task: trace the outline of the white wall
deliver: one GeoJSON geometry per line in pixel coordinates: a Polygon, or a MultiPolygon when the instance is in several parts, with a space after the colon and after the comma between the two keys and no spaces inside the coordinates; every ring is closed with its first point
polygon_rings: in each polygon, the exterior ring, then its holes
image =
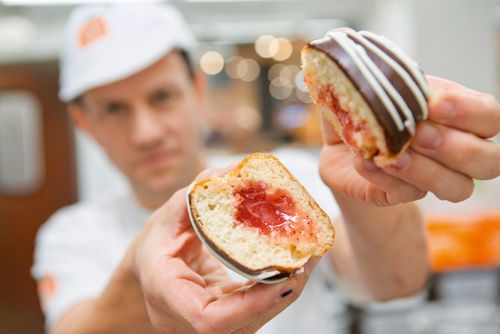
{"type": "Polygon", "coordinates": [[[373,0],[367,3],[368,9],[365,16],[361,18],[360,23],[361,28],[386,36],[399,45],[406,53],[412,57],[416,58],[416,25],[415,8],[416,4],[414,0],[373,0]]]}
{"type": "Polygon", "coordinates": [[[370,8],[367,15],[361,22],[363,27],[387,36],[395,41],[409,54],[417,60],[426,73],[444,77],[462,84],[474,89],[498,95],[496,88],[498,79],[497,62],[496,37],[499,17],[500,0],[374,0],[369,3],[370,8]]]}
{"type": "Polygon", "coordinates": [[[429,73],[445,77],[477,90],[495,94],[497,77],[496,62],[498,56],[496,48],[497,18],[495,14],[495,7],[500,6],[500,1],[486,0],[420,0],[416,7],[417,29],[416,40],[417,56],[424,69],[429,73]]]}

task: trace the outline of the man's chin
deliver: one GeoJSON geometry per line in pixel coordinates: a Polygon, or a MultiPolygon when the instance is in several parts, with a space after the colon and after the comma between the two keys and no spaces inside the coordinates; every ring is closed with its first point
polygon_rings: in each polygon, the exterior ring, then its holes
{"type": "Polygon", "coordinates": [[[158,174],[148,175],[140,178],[137,183],[140,184],[141,188],[149,190],[148,192],[161,194],[165,193],[166,194],[172,193],[176,191],[185,185],[180,182],[183,178],[179,175],[174,175],[170,173],[168,175],[164,175],[158,174]]]}

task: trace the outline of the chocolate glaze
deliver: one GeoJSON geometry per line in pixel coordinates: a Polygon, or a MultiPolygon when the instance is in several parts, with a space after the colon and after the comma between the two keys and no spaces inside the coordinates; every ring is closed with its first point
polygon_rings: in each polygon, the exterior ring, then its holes
{"type": "MultiPolygon", "coordinates": [[[[400,60],[398,56],[391,51],[378,41],[368,36],[363,36],[367,39],[395,61],[408,73],[415,82],[417,82],[417,81],[413,74],[408,68],[405,63],[400,60]]],[[[423,73],[420,69],[419,70],[423,73]]]]}
{"type": "MultiPolygon", "coordinates": [[[[309,41],[308,46],[324,53],[333,61],[337,64],[358,90],[370,107],[375,117],[383,130],[389,152],[394,155],[398,154],[412,135],[406,128],[401,131],[398,129],[387,109],[382,102],[349,54],[344,49],[336,40],[328,37],[310,42],[309,41]]],[[[376,54],[359,42],[355,37],[349,36],[351,40],[364,49],[369,57],[388,79],[404,100],[411,111],[416,122],[422,119],[423,113],[414,95],[411,90],[397,72],[376,54]]],[[[368,40],[394,60],[407,72],[414,81],[416,80],[406,66],[399,60],[397,56],[379,43],[371,39],[368,40]]],[[[397,110],[398,114],[404,119],[404,115],[398,106],[389,96],[397,110]]]]}
{"type": "MultiPolygon", "coordinates": [[[[419,105],[417,100],[411,90],[401,77],[396,73],[392,67],[391,67],[376,54],[368,48],[364,48],[369,56],[389,80],[399,93],[402,97],[409,107],[414,117],[416,122],[420,121],[422,118],[422,112],[419,105]]],[[[400,65],[410,76],[413,80],[417,83],[411,72],[408,69],[405,64],[400,61],[398,57],[388,50],[388,49],[380,47],[380,44],[376,43],[372,43],[377,46],[400,65]]],[[[397,108],[400,115],[402,115],[400,110],[397,108]]],[[[356,41],[356,37],[352,39],[356,41]]]]}

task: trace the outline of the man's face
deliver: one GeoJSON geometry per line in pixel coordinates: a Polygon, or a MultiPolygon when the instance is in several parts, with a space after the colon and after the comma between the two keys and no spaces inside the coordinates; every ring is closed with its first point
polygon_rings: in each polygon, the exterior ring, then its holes
{"type": "Polygon", "coordinates": [[[203,102],[201,84],[189,76],[186,62],[178,52],[172,52],[150,67],[126,79],[90,90],[83,95],[82,106],[77,112],[81,120],[77,123],[89,133],[105,150],[110,158],[127,177],[136,191],[154,193],[171,192],[189,183],[200,167],[201,143],[201,131],[203,102]]]}

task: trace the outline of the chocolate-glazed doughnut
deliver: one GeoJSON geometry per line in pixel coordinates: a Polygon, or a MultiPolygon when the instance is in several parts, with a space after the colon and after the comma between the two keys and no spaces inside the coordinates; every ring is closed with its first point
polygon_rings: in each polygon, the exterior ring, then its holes
{"type": "Polygon", "coordinates": [[[400,50],[394,43],[381,36],[366,31],[358,32],[348,28],[340,28],[328,32],[324,38],[309,42],[302,52],[305,83],[314,101],[324,112],[344,141],[357,152],[363,154],[365,158],[375,158],[381,165],[395,161],[408,145],[418,122],[427,117],[427,102],[429,91],[425,77],[417,64],[400,50]]]}

